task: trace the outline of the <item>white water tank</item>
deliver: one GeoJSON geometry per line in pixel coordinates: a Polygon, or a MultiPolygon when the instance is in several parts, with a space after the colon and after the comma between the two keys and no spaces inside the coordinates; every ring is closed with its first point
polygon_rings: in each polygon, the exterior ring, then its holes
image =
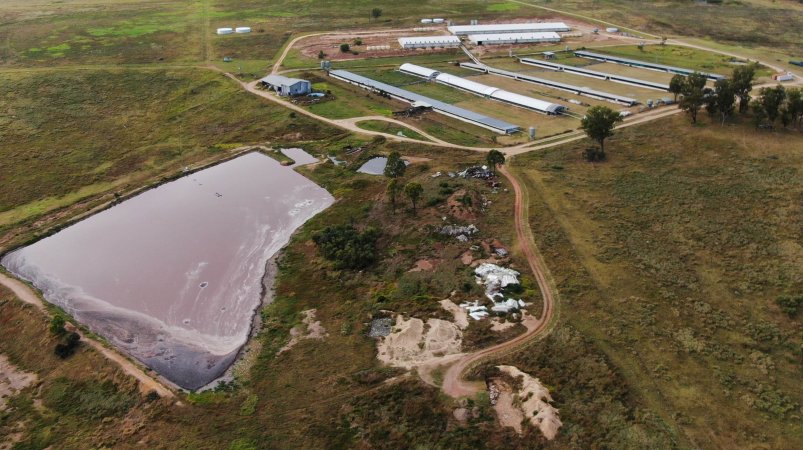
{"type": "Polygon", "coordinates": [[[235,30],[236,33],[241,33],[239,34],[248,33],[252,32],[250,27],[237,27],[235,30]]]}
{"type": "Polygon", "coordinates": [[[232,34],[234,30],[232,28],[228,27],[223,27],[225,28],[218,28],[217,30],[217,34],[220,35],[232,34]]]}
{"type": "Polygon", "coordinates": [[[445,19],[441,18],[436,18],[431,21],[436,24],[441,24],[445,22],[445,19]]]}
{"type": "Polygon", "coordinates": [[[432,19],[428,19],[424,18],[426,19],[421,19],[421,23],[424,24],[429,24],[433,23],[433,21],[432,19]]]}
{"type": "Polygon", "coordinates": [[[608,27],[607,29],[606,27],[606,32],[611,33],[615,33],[619,32],[619,29],[615,27],[608,27]]]}

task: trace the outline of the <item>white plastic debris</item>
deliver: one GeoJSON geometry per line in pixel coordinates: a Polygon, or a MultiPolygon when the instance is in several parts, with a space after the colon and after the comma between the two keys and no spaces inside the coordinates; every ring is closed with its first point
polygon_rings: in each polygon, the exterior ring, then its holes
{"type": "Polygon", "coordinates": [[[494,264],[488,263],[483,263],[474,270],[477,277],[477,283],[485,285],[486,296],[493,301],[500,293],[501,289],[510,285],[519,284],[518,275],[520,273],[512,269],[504,268],[494,264]]]}

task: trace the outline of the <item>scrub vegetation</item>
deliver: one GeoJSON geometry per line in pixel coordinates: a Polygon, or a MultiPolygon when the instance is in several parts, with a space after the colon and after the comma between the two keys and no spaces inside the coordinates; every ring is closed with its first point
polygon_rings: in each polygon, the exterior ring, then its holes
{"type": "MultiPolygon", "coordinates": [[[[529,187],[533,232],[552,272],[558,274],[566,331],[559,331],[547,340],[576,338],[594,343],[624,380],[625,389],[639,393],[646,402],[635,414],[641,424],[639,448],[666,448],[663,440],[673,436],[682,447],[800,448],[800,417],[803,398],[796,376],[801,372],[801,324],[796,313],[790,317],[784,305],[801,292],[800,205],[803,137],[794,130],[757,134],[749,118],[724,129],[718,124],[693,127],[682,117],[620,131],[608,144],[608,163],[587,163],[582,155],[587,143],[581,142],[541,154],[537,153],[514,159],[529,187]]],[[[552,373],[555,353],[541,359],[528,352],[512,358],[540,374],[552,373]]],[[[566,395],[563,383],[573,384],[572,378],[546,378],[547,383],[557,383],[558,396],[566,395]]],[[[564,421],[583,416],[567,411],[573,405],[557,400],[564,421]]],[[[623,440],[612,447],[627,446],[623,440]]]]}

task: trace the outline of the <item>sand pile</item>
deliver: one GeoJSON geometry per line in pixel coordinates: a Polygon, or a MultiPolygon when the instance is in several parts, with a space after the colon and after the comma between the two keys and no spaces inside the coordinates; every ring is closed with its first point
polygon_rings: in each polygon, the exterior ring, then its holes
{"type": "Polygon", "coordinates": [[[521,387],[515,395],[520,400],[520,407],[524,414],[524,417],[528,418],[533,425],[537,427],[548,440],[554,439],[558,433],[559,428],[563,425],[559,417],[559,411],[549,403],[553,401],[547,388],[543,386],[537,378],[532,377],[513,366],[497,366],[498,369],[514,378],[522,377],[521,387]]]}
{"type": "Polygon", "coordinates": [[[444,356],[459,354],[461,348],[462,334],[459,328],[453,323],[445,320],[435,319],[428,319],[426,323],[420,319],[412,318],[406,320],[398,314],[394,328],[390,335],[380,339],[377,346],[379,360],[389,365],[409,369],[414,367],[429,366],[442,361],[444,356]]]}

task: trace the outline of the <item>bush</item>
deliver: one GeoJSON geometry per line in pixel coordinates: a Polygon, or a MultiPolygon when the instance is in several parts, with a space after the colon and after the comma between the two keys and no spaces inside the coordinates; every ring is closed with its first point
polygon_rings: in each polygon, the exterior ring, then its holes
{"type": "Polygon", "coordinates": [[[66,331],[64,327],[65,327],[66,321],[64,317],[60,315],[55,315],[51,320],[49,328],[50,331],[53,335],[60,336],[64,335],[66,331]]]}
{"type": "Polygon", "coordinates": [[[377,258],[376,245],[379,236],[379,232],[373,228],[369,228],[362,232],[357,231],[352,225],[329,226],[322,231],[315,234],[313,240],[319,248],[325,259],[335,262],[335,268],[357,270],[366,268],[375,263],[377,258]]]}
{"type": "Polygon", "coordinates": [[[777,298],[775,302],[783,312],[789,316],[790,318],[795,316],[798,314],[800,306],[803,302],[803,295],[798,295],[794,297],[790,296],[782,296],[777,298]]]}
{"type": "Polygon", "coordinates": [[[348,43],[344,43],[340,45],[340,51],[344,53],[348,53],[350,50],[350,46],[348,43]]]}
{"type": "Polygon", "coordinates": [[[73,354],[80,341],[80,335],[74,332],[70,332],[72,333],[67,334],[62,343],[57,344],[53,352],[58,356],[63,359],[67,358],[73,354]]]}

